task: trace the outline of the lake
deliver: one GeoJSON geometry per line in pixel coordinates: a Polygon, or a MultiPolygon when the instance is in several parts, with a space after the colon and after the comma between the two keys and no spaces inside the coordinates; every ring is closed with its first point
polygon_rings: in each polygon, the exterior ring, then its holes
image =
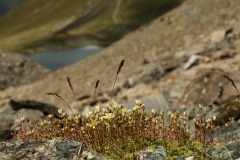
{"type": "Polygon", "coordinates": [[[35,61],[49,69],[53,71],[76,62],[83,59],[87,57],[95,54],[99,52],[104,49],[104,48],[97,46],[87,46],[85,47],[72,49],[57,51],[45,53],[38,53],[33,55],[27,56],[29,58],[34,61],[35,61]]]}

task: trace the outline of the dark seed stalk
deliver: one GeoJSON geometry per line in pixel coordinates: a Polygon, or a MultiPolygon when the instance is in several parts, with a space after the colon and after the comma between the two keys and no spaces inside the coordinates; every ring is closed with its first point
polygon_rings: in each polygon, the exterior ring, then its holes
{"type": "Polygon", "coordinates": [[[96,92],[98,85],[100,81],[98,79],[96,82],[94,93],[93,107],[93,113],[94,113],[95,99],[96,92]]]}
{"type": "Polygon", "coordinates": [[[112,89],[111,100],[110,99],[110,104],[112,104],[112,100],[113,94],[114,89],[117,78],[118,74],[120,73],[121,69],[122,68],[124,64],[124,60],[123,59],[119,65],[115,79],[114,84],[112,89]]]}
{"type": "Polygon", "coordinates": [[[231,82],[232,86],[235,88],[238,93],[239,96],[240,94],[235,84],[235,83],[232,78],[231,78],[226,74],[222,72],[223,73],[221,73],[223,77],[227,79],[227,80],[231,82]]]}
{"type": "Polygon", "coordinates": [[[73,90],[73,87],[70,79],[67,75],[67,80],[73,94],[76,102],[78,106],[79,110],[80,108],[80,107],[78,103],[77,99],[73,90]]]}
{"type": "Polygon", "coordinates": [[[73,111],[69,105],[61,96],[56,93],[46,93],[46,95],[52,95],[56,96],[65,102],[65,103],[70,109],[73,115],[75,115],[73,111]]]}

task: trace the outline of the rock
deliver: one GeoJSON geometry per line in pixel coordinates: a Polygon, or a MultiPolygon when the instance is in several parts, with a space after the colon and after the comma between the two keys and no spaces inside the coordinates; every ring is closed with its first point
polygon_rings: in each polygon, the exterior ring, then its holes
{"type": "Polygon", "coordinates": [[[227,58],[232,58],[238,53],[240,52],[236,50],[219,50],[221,51],[217,51],[212,57],[212,58],[214,61],[227,58]]]}
{"type": "Polygon", "coordinates": [[[150,95],[152,90],[151,88],[152,87],[143,83],[140,83],[138,84],[132,88],[120,91],[122,92],[120,94],[119,92],[119,97],[122,97],[122,99],[126,99],[131,100],[139,99],[141,97],[146,97],[150,95]]]}
{"type": "Polygon", "coordinates": [[[158,57],[156,49],[154,49],[150,50],[145,56],[144,54],[144,63],[152,63],[156,62],[159,58],[159,55],[158,57]]]}
{"type": "MultiPolygon", "coordinates": [[[[196,106],[199,104],[207,105],[216,104],[220,104],[222,103],[236,94],[232,91],[234,93],[230,93],[226,90],[234,88],[231,86],[231,82],[229,82],[223,78],[221,74],[223,70],[216,68],[212,68],[208,66],[203,67],[203,66],[198,69],[193,79],[185,90],[185,91],[179,101],[179,106],[196,106]]],[[[239,80],[237,78],[236,81],[238,85],[239,80]]],[[[233,68],[231,72],[232,73],[234,73],[233,68]]]]}
{"type": "Polygon", "coordinates": [[[218,124],[222,125],[223,124],[224,124],[229,121],[229,118],[232,117],[236,120],[240,118],[240,103],[237,101],[230,102],[228,101],[229,102],[224,102],[224,104],[222,104],[219,108],[217,119],[218,124]]]}
{"type": "Polygon", "coordinates": [[[238,139],[238,140],[227,143],[227,145],[221,146],[214,148],[214,151],[213,149],[211,156],[212,154],[212,158],[220,159],[224,160],[235,159],[240,158],[240,149],[239,151],[240,146],[239,141],[240,139],[238,139]]]}
{"type": "Polygon", "coordinates": [[[163,68],[165,73],[168,73],[172,71],[178,67],[179,67],[180,63],[178,62],[180,62],[178,58],[173,57],[174,54],[169,52],[166,52],[162,54],[161,57],[161,64],[163,68]]]}
{"type": "Polygon", "coordinates": [[[0,69],[1,67],[0,74],[0,90],[3,90],[9,87],[22,85],[25,84],[30,84],[28,83],[34,82],[43,78],[51,71],[33,61],[28,59],[25,57],[21,55],[14,53],[9,53],[1,51],[0,52],[0,69]]]}
{"type": "Polygon", "coordinates": [[[226,35],[226,30],[216,30],[212,32],[211,35],[211,42],[216,43],[220,42],[224,40],[226,35]]]}
{"type": "Polygon", "coordinates": [[[178,160],[185,160],[185,156],[183,155],[179,155],[178,158],[178,160]]]}
{"type": "Polygon", "coordinates": [[[171,107],[176,107],[178,104],[185,90],[189,84],[192,80],[197,71],[197,67],[194,67],[188,70],[179,70],[179,69],[172,72],[166,76],[165,75],[164,79],[158,82],[157,87],[158,91],[164,96],[170,108],[171,107]]]}
{"type": "Polygon", "coordinates": [[[152,149],[149,147],[144,150],[144,151],[137,153],[137,157],[138,156],[140,160],[164,160],[166,158],[167,154],[165,151],[164,147],[160,146],[159,145],[157,149],[152,149]]]}
{"type": "MultiPolygon", "coordinates": [[[[209,153],[210,154],[212,158],[216,159],[229,160],[229,158],[232,159],[239,159],[240,157],[240,151],[239,149],[240,145],[239,143],[240,139],[237,140],[229,142],[225,145],[212,148],[214,149],[212,150],[210,150],[209,153]]],[[[146,148],[145,150],[138,153],[137,154],[140,160],[162,160],[169,156],[167,154],[165,151],[164,147],[160,146],[159,145],[157,149],[146,148]]],[[[196,158],[193,156],[185,158],[183,155],[179,155],[178,160],[193,160],[196,158]]],[[[201,148],[198,149],[201,150],[201,148]]]]}
{"type": "Polygon", "coordinates": [[[29,158],[34,160],[41,159],[62,160],[70,160],[68,159],[77,160],[106,160],[106,158],[102,155],[98,153],[97,153],[80,142],[77,142],[69,139],[63,138],[57,138],[55,139],[46,141],[46,142],[35,141],[31,141],[23,142],[17,140],[13,140],[6,142],[4,142],[0,143],[0,159],[10,160],[17,159],[29,159],[29,158]],[[79,154],[79,150],[81,146],[81,151],[79,154]]]}
{"type": "Polygon", "coordinates": [[[236,38],[240,38],[240,28],[235,28],[233,31],[234,37],[236,38]]]}
{"type": "Polygon", "coordinates": [[[44,103],[32,100],[22,100],[18,101],[14,100],[12,100],[11,99],[10,104],[12,108],[12,109],[17,110],[24,108],[27,109],[33,109],[41,111],[46,115],[51,114],[55,115],[57,117],[59,116],[58,109],[58,108],[52,105],[51,105],[44,103]]]}
{"type": "Polygon", "coordinates": [[[190,156],[192,157],[185,158],[185,160],[194,160],[194,156],[190,156]]]}
{"type": "Polygon", "coordinates": [[[144,67],[142,72],[138,81],[140,81],[137,83],[142,82],[146,84],[148,84],[154,81],[158,81],[163,75],[164,74],[164,70],[161,65],[160,63],[152,63],[148,64],[144,67]]]}
{"type": "Polygon", "coordinates": [[[129,78],[124,82],[123,87],[126,88],[130,88],[134,86],[134,83],[133,78],[129,78]]]}
{"type": "Polygon", "coordinates": [[[188,60],[183,67],[184,69],[188,69],[194,65],[196,65],[198,63],[199,59],[201,59],[202,56],[196,55],[192,55],[188,60]]]}
{"type": "Polygon", "coordinates": [[[188,49],[177,52],[174,54],[174,57],[178,59],[185,59],[182,61],[180,62],[185,62],[184,60],[186,60],[190,57],[194,55],[201,55],[205,52],[206,48],[205,50],[206,46],[203,44],[198,44],[200,45],[195,45],[188,48],[188,49]]]}
{"type": "Polygon", "coordinates": [[[240,39],[238,39],[234,41],[233,44],[235,47],[235,48],[240,49],[240,39]]]}
{"type": "Polygon", "coordinates": [[[0,113],[0,141],[4,141],[8,140],[13,137],[12,136],[11,133],[15,131],[16,128],[17,130],[17,123],[20,121],[21,117],[27,117],[31,119],[31,123],[34,124],[35,124],[41,120],[44,116],[44,115],[41,111],[30,109],[19,109],[18,111],[12,110],[8,109],[10,110],[6,110],[0,113]]]}

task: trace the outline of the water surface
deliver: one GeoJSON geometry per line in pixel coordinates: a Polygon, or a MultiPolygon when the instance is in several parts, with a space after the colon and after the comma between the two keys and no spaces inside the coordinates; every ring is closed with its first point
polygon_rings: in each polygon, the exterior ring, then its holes
{"type": "Polygon", "coordinates": [[[76,62],[101,51],[103,48],[96,46],[88,46],[86,47],[79,48],[64,50],[59,51],[44,53],[40,53],[28,56],[30,59],[35,61],[49,69],[53,71],[76,62]]]}

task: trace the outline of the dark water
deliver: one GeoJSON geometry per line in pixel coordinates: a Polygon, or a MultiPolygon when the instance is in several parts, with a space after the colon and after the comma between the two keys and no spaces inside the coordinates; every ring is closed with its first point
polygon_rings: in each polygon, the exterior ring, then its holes
{"type": "Polygon", "coordinates": [[[101,51],[103,48],[96,46],[88,46],[86,47],[85,47],[73,49],[59,51],[46,53],[41,53],[28,56],[30,59],[35,61],[49,69],[53,71],[76,62],[101,51]]]}

